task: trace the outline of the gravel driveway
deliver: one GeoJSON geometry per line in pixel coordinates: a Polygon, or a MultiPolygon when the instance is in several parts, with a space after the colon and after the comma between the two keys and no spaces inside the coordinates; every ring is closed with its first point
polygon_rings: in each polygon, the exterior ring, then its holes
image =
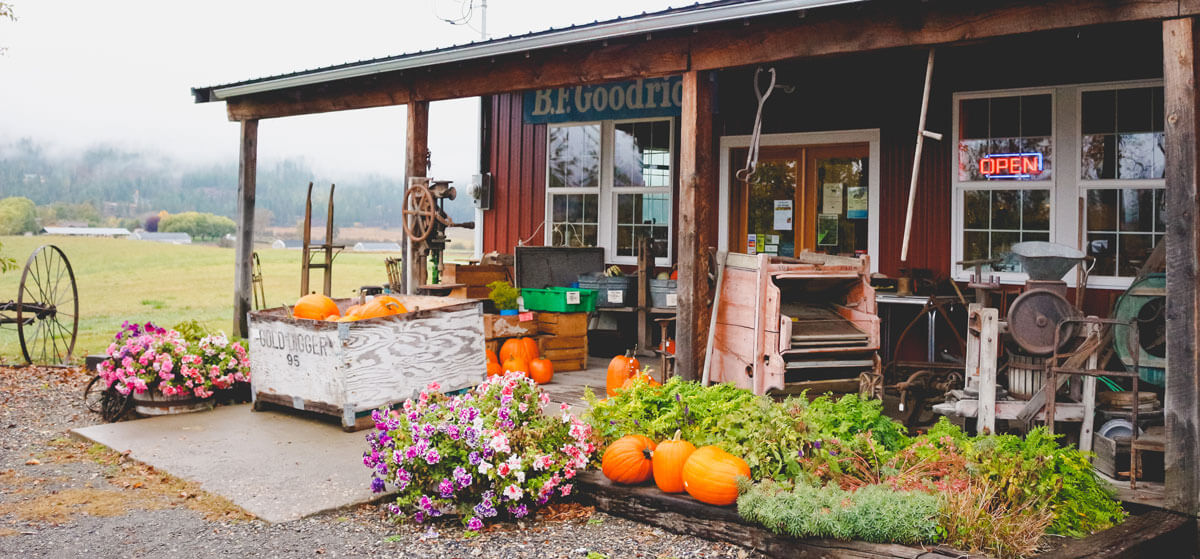
{"type": "Polygon", "coordinates": [[[739,547],[669,533],[643,524],[615,518],[569,502],[551,508],[535,523],[498,525],[473,538],[463,538],[460,525],[452,523],[418,526],[389,524],[377,506],[365,505],[273,526],[249,517],[226,501],[204,493],[194,486],[105,449],[69,439],[67,430],[99,422],[99,417],[83,409],[81,393],[90,377],[86,370],[29,368],[0,368],[0,529],[0,557],[169,557],[183,559],[210,557],[310,557],[513,558],[724,557],[749,558],[758,556],[739,547]]]}

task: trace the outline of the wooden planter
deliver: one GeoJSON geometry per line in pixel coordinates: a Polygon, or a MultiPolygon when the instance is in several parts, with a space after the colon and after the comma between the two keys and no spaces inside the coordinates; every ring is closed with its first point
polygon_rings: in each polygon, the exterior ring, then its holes
{"type": "MultiPolygon", "coordinates": [[[[249,313],[249,349],[252,391],[256,409],[267,403],[338,417],[347,431],[371,427],[370,411],[414,397],[431,382],[438,382],[445,393],[479,384],[486,376],[482,302],[427,296],[396,296],[410,312],[403,314],[345,323],[295,319],[285,307],[249,313]]],[[[354,301],[346,299],[336,301],[342,311],[354,301]]]]}
{"type": "Polygon", "coordinates": [[[186,394],[167,396],[160,393],[155,390],[148,390],[140,394],[135,392],[131,395],[136,413],[147,416],[169,415],[211,410],[216,404],[212,398],[200,399],[191,394],[186,394]]]}
{"type": "MultiPolygon", "coordinates": [[[[941,546],[913,546],[811,538],[802,539],[776,534],[742,519],[734,506],[719,507],[701,503],[684,494],[666,494],[652,484],[630,485],[614,484],[597,471],[587,471],[577,477],[580,500],[606,513],[631,519],[678,533],[750,548],[769,558],[790,559],[987,559],[983,555],[967,553],[941,546]]],[[[1196,522],[1187,516],[1160,509],[1131,517],[1122,524],[1083,539],[1068,539],[1060,546],[1037,556],[1044,559],[1058,559],[1168,557],[1191,557],[1195,548],[1196,522]]]]}

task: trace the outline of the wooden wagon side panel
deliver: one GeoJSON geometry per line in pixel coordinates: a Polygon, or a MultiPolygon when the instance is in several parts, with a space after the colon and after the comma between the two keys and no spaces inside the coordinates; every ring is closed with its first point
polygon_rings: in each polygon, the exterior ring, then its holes
{"type": "MultiPolygon", "coordinates": [[[[344,375],[349,361],[340,342],[336,323],[323,324],[310,321],[300,322],[286,318],[277,318],[265,313],[253,313],[249,325],[249,354],[252,372],[251,383],[253,393],[280,396],[296,402],[324,402],[340,409],[344,403],[344,375]]],[[[303,410],[305,405],[292,405],[303,410]]]]}
{"type": "Polygon", "coordinates": [[[352,404],[355,412],[369,410],[414,396],[431,382],[439,382],[442,391],[451,391],[470,387],[482,382],[486,375],[482,310],[477,304],[470,308],[455,310],[434,309],[420,312],[424,316],[367,325],[362,324],[350,329],[344,340],[345,352],[353,357],[345,376],[345,402],[352,404]]]}

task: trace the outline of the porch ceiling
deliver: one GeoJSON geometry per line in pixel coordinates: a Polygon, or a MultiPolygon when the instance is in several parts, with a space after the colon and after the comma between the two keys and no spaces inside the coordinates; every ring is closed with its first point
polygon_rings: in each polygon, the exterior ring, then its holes
{"type": "Polygon", "coordinates": [[[690,10],[664,12],[549,33],[541,33],[423,53],[226,85],[192,89],[198,102],[226,100],[229,120],[259,119],[467,97],[538,88],[556,87],[677,74],[691,70],[710,70],[800,58],[962,42],[1025,33],[1131,21],[1159,20],[1200,14],[1200,0],[1025,0],[984,4],[957,0],[901,1],[815,0],[763,0],[756,2],[720,2],[690,10]]]}

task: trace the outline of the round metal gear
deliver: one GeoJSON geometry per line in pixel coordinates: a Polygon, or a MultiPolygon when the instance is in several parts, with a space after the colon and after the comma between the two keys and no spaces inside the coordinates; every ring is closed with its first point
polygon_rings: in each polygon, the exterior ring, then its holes
{"type": "MultiPolygon", "coordinates": [[[[1083,314],[1061,295],[1053,291],[1045,289],[1033,289],[1025,292],[1011,303],[1008,314],[1008,329],[1015,342],[1028,353],[1035,355],[1047,355],[1055,351],[1055,332],[1062,320],[1079,316],[1083,314]]],[[[1073,324],[1064,327],[1059,342],[1063,346],[1076,334],[1077,326],[1073,324]]]]}
{"type": "Polygon", "coordinates": [[[439,219],[432,193],[426,186],[418,184],[409,187],[404,196],[403,209],[403,223],[405,230],[411,241],[415,243],[424,241],[432,232],[435,220],[439,219]]]}

